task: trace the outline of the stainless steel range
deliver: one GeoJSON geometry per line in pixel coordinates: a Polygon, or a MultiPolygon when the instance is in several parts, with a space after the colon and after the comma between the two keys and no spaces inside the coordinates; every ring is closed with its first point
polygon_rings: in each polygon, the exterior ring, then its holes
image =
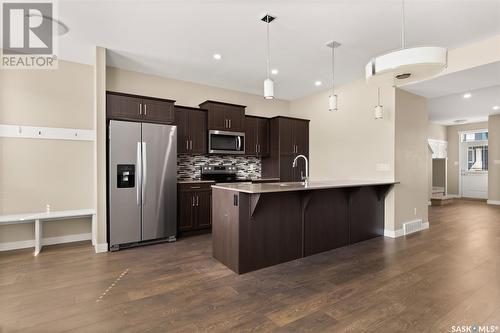
{"type": "Polygon", "coordinates": [[[210,180],[214,181],[218,183],[244,182],[251,182],[247,179],[239,179],[237,176],[237,170],[236,166],[232,165],[205,165],[201,167],[201,180],[210,180]]]}

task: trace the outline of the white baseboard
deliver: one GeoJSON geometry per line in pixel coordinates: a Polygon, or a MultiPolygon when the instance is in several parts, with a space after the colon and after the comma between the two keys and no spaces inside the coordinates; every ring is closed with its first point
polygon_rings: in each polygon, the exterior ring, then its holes
{"type": "Polygon", "coordinates": [[[492,200],[487,200],[487,204],[494,205],[500,205],[500,201],[492,200]]]}
{"type": "Polygon", "coordinates": [[[95,248],[95,252],[97,253],[101,253],[108,252],[108,243],[103,243],[99,244],[96,244],[95,248]]]}
{"type": "MultiPolygon", "coordinates": [[[[81,241],[91,240],[93,234],[89,233],[84,233],[82,234],[78,234],[63,236],[43,238],[42,241],[42,245],[50,245],[66,243],[81,241]]],[[[21,249],[27,248],[31,248],[35,246],[35,240],[23,240],[25,241],[5,242],[0,244],[0,251],[5,251],[21,249]]]]}
{"type": "MultiPolygon", "coordinates": [[[[386,229],[384,231],[384,235],[385,237],[396,238],[404,236],[404,232],[402,227],[401,229],[393,230],[395,231],[386,229]]],[[[427,229],[430,227],[429,222],[423,222],[420,230],[418,231],[421,231],[427,229]]]]}

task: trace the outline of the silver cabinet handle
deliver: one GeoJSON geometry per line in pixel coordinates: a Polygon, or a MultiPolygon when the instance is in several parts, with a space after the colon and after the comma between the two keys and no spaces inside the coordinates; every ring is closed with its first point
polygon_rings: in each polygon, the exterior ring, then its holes
{"type": "Polygon", "coordinates": [[[190,150],[193,150],[193,142],[194,141],[190,140],[190,150]]]}
{"type": "Polygon", "coordinates": [[[139,106],[139,115],[142,115],[142,103],[140,103],[139,106]]]}
{"type": "Polygon", "coordinates": [[[229,124],[229,128],[231,128],[231,119],[228,120],[229,124]]]}
{"type": "Polygon", "coordinates": [[[192,205],[194,208],[195,204],[195,198],[193,195],[192,200],[192,205]]]}
{"type": "Polygon", "coordinates": [[[191,189],[199,189],[202,187],[200,186],[190,186],[191,189]]]}
{"type": "Polygon", "coordinates": [[[189,142],[190,141],[186,140],[186,150],[189,150],[189,142]]]}
{"type": "Polygon", "coordinates": [[[137,142],[136,159],[137,171],[135,176],[136,178],[136,189],[137,193],[136,195],[137,205],[141,205],[141,195],[142,189],[141,178],[142,170],[141,149],[141,142],[137,142]]]}
{"type": "Polygon", "coordinates": [[[255,148],[255,152],[258,153],[258,146],[256,143],[255,148]]]}
{"type": "Polygon", "coordinates": [[[196,206],[199,206],[199,196],[196,196],[196,206]]]}
{"type": "Polygon", "coordinates": [[[144,115],[147,115],[147,104],[144,104],[144,115]]]}

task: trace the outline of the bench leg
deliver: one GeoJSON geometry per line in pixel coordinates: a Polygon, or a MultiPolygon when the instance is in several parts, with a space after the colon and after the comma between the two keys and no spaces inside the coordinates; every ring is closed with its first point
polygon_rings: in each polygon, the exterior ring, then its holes
{"type": "Polygon", "coordinates": [[[35,220],[35,249],[34,254],[35,256],[39,254],[41,250],[42,244],[42,223],[39,219],[35,220]]]}

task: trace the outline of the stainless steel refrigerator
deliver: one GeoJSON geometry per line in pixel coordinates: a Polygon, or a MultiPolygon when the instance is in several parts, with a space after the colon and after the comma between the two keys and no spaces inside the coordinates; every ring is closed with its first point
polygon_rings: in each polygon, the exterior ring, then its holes
{"type": "Polygon", "coordinates": [[[175,241],[176,233],[177,198],[176,187],[177,160],[177,126],[111,120],[109,126],[109,173],[108,188],[109,197],[108,201],[109,215],[109,238],[110,250],[118,250],[122,248],[160,240],[175,241]]]}

